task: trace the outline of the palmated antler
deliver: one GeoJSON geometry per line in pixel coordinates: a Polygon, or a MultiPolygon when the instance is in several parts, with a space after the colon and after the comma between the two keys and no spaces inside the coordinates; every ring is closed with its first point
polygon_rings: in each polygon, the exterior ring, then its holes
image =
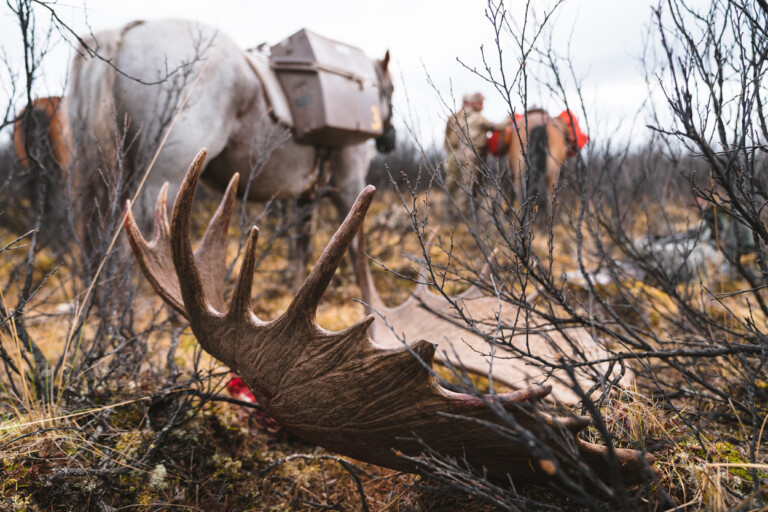
{"type": "MultiPolygon", "coordinates": [[[[599,346],[584,327],[572,327],[563,332],[555,329],[539,315],[522,309],[485,293],[475,284],[452,299],[453,305],[441,295],[431,292],[429,284],[419,283],[406,301],[395,307],[386,306],[375,287],[367,261],[362,234],[357,247],[356,272],[366,313],[381,317],[385,321],[372,323],[370,333],[379,344],[394,345],[423,338],[433,341],[437,346],[435,360],[485,376],[492,370],[492,379],[514,389],[521,389],[533,385],[550,384],[553,390],[547,397],[564,404],[575,405],[583,399],[573,390],[573,378],[583,391],[592,388],[594,381],[586,370],[576,369],[572,378],[564,369],[543,373],[539,367],[498,343],[492,362],[489,341],[500,325],[506,330],[515,329],[515,334],[504,339],[504,343],[516,348],[519,352],[556,365],[563,358],[578,358],[585,361],[594,361],[609,357],[609,353],[599,346]],[[468,329],[464,318],[474,321],[474,330],[468,329]]],[[[633,373],[626,369],[618,384],[629,387],[633,380],[633,373]]],[[[481,273],[482,279],[487,279],[489,270],[487,266],[481,273]]],[[[425,277],[428,272],[419,272],[425,277]]]]}
{"type": "MultiPolygon", "coordinates": [[[[250,303],[258,229],[251,229],[239,277],[228,310],[224,309],[221,283],[210,282],[224,269],[225,228],[234,193],[232,183],[195,256],[190,243],[190,215],[194,191],[203,166],[206,151],[201,151],[193,162],[177,195],[170,229],[161,210],[157,215],[156,232],[151,243],[145,242],[129,212],[125,226],[140,265],[158,292],[170,305],[185,315],[202,347],[241,376],[265,410],[287,430],[318,446],[364,461],[403,471],[417,471],[415,463],[401,455],[418,456],[427,444],[433,451],[461,460],[497,479],[509,476],[518,481],[542,480],[553,474],[556,466],[575,474],[584,462],[607,481],[617,466],[626,483],[640,480],[652,457],[633,450],[614,449],[618,466],[609,465],[608,448],[580,440],[575,434],[588,425],[588,417],[557,418],[542,412],[536,401],[550,393],[550,386],[533,386],[510,393],[480,396],[453,393],[439,386],[430,371],[436,345],[422,339],[406,346],[382,346],[368,337],[373,315],[338,333],[319,328],[315,318],[317,306],[343,256],[361,225],[376,189],[369,186],[362,192],[285,313],[271,322],[261,321],[253,314],[250,303]],[[166,273],[173,267],[178,281],[166,273]]],[[[164,210],[165,198],[161,195],[158,208],[164,210]]]]}

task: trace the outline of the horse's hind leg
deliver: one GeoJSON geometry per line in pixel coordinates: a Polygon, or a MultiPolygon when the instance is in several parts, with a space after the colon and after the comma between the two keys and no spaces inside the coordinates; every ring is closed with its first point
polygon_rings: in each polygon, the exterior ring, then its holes
{"type": "Polygon", "coordinates": [[[304,282],[307,274],[307,266],[313,251],[313,237],[318,195],[316,191],[313,189],[300,195],[295,202],[297,207],[298,221],[297,231],[293,245],[293,253],[292,257],[294,270],[292,290],[297,291],[304,282]]]}
{"type": "Polygon", "coordinates": [[[508,161],[512,176],[512,191],[520,204],[524,203],[523,194],[524,196],[523,183],[523,174],[525,167],[525,163],[522,149],[526,143],[525,133],[521,131],[519,133],[513,132],[508,153],[508,161]]]}
{"type": "Polygon", "coordinates": [[[550,153],[549,151],[548,132],[544,126],[539,125],[530,128],[530,137],[528,147],[530,164],[526,178],[528,187],[526,199],[534,199],[538,208],[538,218],[542,218],[546,215],[548,191],[547,187],[549,178],[550,153]]]}
{"type": "Polygon", "coordinates": [[[567,156],[567,142],[561,131],[556,127],[554,123],[549,123],[547,127],[548,155],[546,167],[547,192],[547,203],[554,207],[553,201],[555,195],[555,191],[561,170],[567,156]]]}

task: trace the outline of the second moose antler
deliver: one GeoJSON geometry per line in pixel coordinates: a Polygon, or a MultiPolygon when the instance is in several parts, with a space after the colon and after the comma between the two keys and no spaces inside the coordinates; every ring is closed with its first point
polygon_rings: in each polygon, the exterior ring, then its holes
{"type": "MultiPolygon", "coordinates": [[[[361,234],[356,261],[356,272],[366,312],[382,318],[384,322],[373,322],[370,335],[380,343],[396,344],[427,337],[437,345],[436,361],[480,375],[488,375],[492,363],[492,377],[494,382],[499,382],[513,389],[520,389],[533,385],[546,383],[553,388],[548,397],[564,404],[576,406],[583,398],[572,389],[574,380],[582,390],[590,389],[595,381],[594,369],[587,365],[582,368],[574,368],[570,374],[563,369],[545,372],[530,360],[545,361],[553,365],[572,357],[589,362],[607,358],[610,354],[596,343],[588,331],[582,327],[552,329],[551,322],[534,312],[522,313],[521,309],[496,297],[482,292],[479,287],[473,285],[461,294],[451,298],[453,305],[441,295],[430,292],[427,284],[419,283],[414,292],[406,301],[395,307],[386,306],[375,287],[364,253],[364,238],[361,234]],[[501,330],[504,343],[496,343],[497,350],[492,359],[489,341],[501,330]],[[473,321],[473,329],[466,328],[465,318],[473,321]],[[528,361],[522,355],[530,356],[528,361]]],[[[631,371],[625,370],[618,380],[619,385],[629,387],[634,377],[631,371]]],[[[607,372],[613,378],[617,371],[607,372]]]]}
{"type": "Polygon", "coordinates": [[[479,471],[485,469],[494,478],[512,477],[515,481],[538,481],[549,477],[557,466],[575,475],[585,463],[604,479],[615,482],[617,468],[626,483],[641,480],[651,457],[629,449],[611,449],[582,441],[575,435],[590,423],[582,417],[559,418],[543,413],[537,402],[551,391],[549,386],[534,386],[510,393],[480,396],[453,393],[439,386],[430,371],[436,346],[424,339],[406,346],[399,344],[380,345],[367,335],[373,315],[340,332],[328,332],[317,325],[315,317],[317,306],[336,269],[362,223],[374,193],[374,187],[365,188],[284,314],[269,323],[256,318],[250,307],[250,292],[254,275],[257,228],[251,230],[240,274],[228,310],[224,306],[224,281],[226,230],[236,187],[234,178],[196,253],[191,252],[190,217],[194,191],[203,166],[205,150],[195,158],[178,193],[170,226],[166,217],[164,192],[159,199],[153,240],[147,244],[128,211],[126,228],[137,258],[149,280],[167,303],[185,315],[202,347],[241,376],[268,413],[287,430],[312,443],[356,459],[403,471],[418,470],[411,458],[423,452],[425,445],[438,453],[463,461],[479,471]]]}

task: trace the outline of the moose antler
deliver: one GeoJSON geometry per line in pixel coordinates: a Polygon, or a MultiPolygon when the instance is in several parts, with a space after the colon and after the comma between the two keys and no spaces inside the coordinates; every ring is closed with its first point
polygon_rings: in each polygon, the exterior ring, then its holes
{"type": "Polygon", "coordinates": [[[166,302],[186,316],[201,346],[239,374],[265,409],[284,428],[311,443],[360,460],[403,471],[418,471],[411,458],[423,452],[425,445],[439,453],[463,461],[479,471],[485,469],[494,479],[510,477],[518,481],[538,481],[549,477],[557,466],[572,473],[581,472],[584,462],[604,479],[615,478],[616,460],[625,483],[641,480],[651,457],[634,450],[612,449],[616,459],[609,457],[609,448],[584,442],[575,435],[590,423],[583,417],[557,418],[542,412],[537,402],[550,392],[550,386],[533,386],[510,393],[480,396],[453,393],[439,386],[430,371],[436,346],[423,339],[407,345],[382,345],[367,337],[373,315],[338,333],[319,328],[315,318],[317,306],[342,258],[361,225],[376,189],[369,186],[362,192],[285,313],[271,322],[260,321],[252,312],[250,304],[258,230],[254,227],[250,232],[241,269],[229,308],[225,311],[222,283],[214,281],[223,276],[226,226],[234,197],[234,178],[195,255],[191,250],[190,217],[193,196],[206,154],[203,149],[192,163],[177,196],[170,228],[165,213],[165,194],[160,195],[154,239],[147,244],[128,209],[125,228],[143,271],[166,302]],[[168,272],[172,266],[178,279],[168,272]]]}
{"type": "MultiPolygon", "coordinates": [[[[582,327],[571,327],[566,332],[548,327],[548,322],[532,311],[525,314],[518,308],[484,292],[474,284],[461,294],[451,297],[453,304],[440,295],[431,292],[427,284],[419,283],[412,294],[400,305],[393,307],[386,306],[374,285],[365,253],[364,239],[362,231],[357,245],[356,272],[366,313],[380,316],[385,321],[372,323],[370,334],[378,343],[395,344],[423,338],[431,339],[437,346],[436,361],[482,375],[488,375],[490,369],[493,380],[514,389],[521,389],[533,385],[550,384],[553,391],[546,397],[567,405],[575,405],[583,399],[573,389],[573,378],[583,391],[593,387],[594,378],[588,374],[589,368],[577,369],[571,376],[564,370],[555,370],[544,375],[538,367],[511,352],[508,346],[516,347],[519,352],[535,355],[537,359],[557,364],[563,356],[595,361],[609,357],[608,352],[596,344],[589,332],[582,327]],[[516,332],[497,345],[492,365],[489,342],[499,325],[508,331],[514,328],[516,332]],[[464,318],[474,321],[474,330],[467,329],[464,318]],[[461,308],[461,316],[456,309],[461,308]]],[[[628,387],[635,377],[631,371],[626,370],[619,380],[620,385],[628,387]]],[[[487,279],[489,271],[487,267],[479,274],[487,279]]]]}

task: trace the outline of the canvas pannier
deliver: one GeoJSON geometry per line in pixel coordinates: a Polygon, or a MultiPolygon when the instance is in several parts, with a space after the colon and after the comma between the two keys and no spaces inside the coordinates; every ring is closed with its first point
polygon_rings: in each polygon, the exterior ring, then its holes
{"type": "Polygon", "coordinates": [[[338,146],[356,143],[383,134],[383,125],[380,109],[380,90],[374,62],[358,48],[323,37],[303,29],[271,48],[271,65],[277,76],[287,97],[294,120],[295,138],[301,143],[325,146],[338,146]]]}

